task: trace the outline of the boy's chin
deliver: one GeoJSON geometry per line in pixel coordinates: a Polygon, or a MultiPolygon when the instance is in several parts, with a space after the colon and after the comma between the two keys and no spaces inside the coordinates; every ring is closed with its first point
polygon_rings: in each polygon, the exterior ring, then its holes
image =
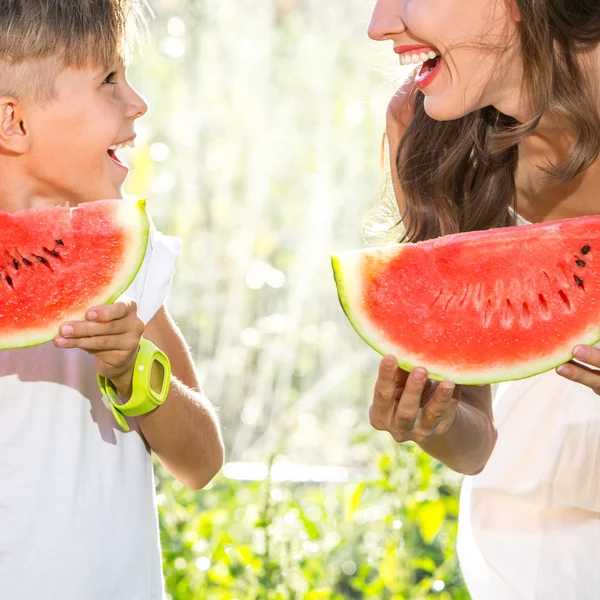
{"type": "Polygon", "coordinates": [[[123,186],[124,182],[123,181],[118,183],[113,181],[112,185],[108,186],[107,187],[104,192],[101,199],[122,199],[124,196],[123,186]]]}
{"type": "Polygon", "coordinates": [[[80,203],[98,200],[115,199],[124,199],[124,192],[121,185],[114,185],[97,186],[99,187],[94,190],[90,190],[80,197],[75,199],[75,202],[71,202],[71,204],[75,204],[80,203]]]}

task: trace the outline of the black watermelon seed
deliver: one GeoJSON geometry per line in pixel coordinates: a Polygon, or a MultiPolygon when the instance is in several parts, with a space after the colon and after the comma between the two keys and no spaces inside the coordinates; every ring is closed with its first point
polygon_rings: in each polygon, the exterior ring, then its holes
{"type": "Polygon", "coordinates": [[[585,245],[581,250],[581,253],[585,255],[590,252],[591,248],[589,245],[585,245]]]}
{"type": "Polygon", "coordinates": [[[60,256],[58,252],[55,250],[54,249],[50,250],[46,247],[43,247],[43,249],[46,253],[55,257],[59,257],[60,256]]]}
{"type": "Polygon", "coordinates": [[[64,244],[63,240],[61,239],[56,239],[55,242],[57,244],[63,246],[64,244]]]}
{"type": "Polygon", "coordinates": [[[30,266],[31,264],[31,263],[27,258],[23,258],[23,262],[26,266],[30,266]]]}
{"type": "Polygon", "coordinates": [[[578,286],[582,286],[583,284],[583,280],[580,278],[576,276],[574,276],[574,279],[576,283],[578,286]]]}
{"type": "Polygon", "coordinates": [[[15,270],[18,270],[19,266],[19,263],[17,259],[13,259],[13,263],[15,270]]]}
{"type": "Polygon", "coordinates": [[[580,267],[585,267],[586,265],[585,261],[581,260],[582,259],[578,259],[574,262],[580,267]]]}
{"type": "Polygon", "coordinates": [[[12,286],[13,285],[12,278],[10,276],[6,276],[6,280],[8,284],[8,285],[12,286]]]}
{"type": "Polygon", "coordinates": [[[37,260],[43,264],[47,264],[47,262],[45,258],[41,256],[36,255],[37,260]]]}

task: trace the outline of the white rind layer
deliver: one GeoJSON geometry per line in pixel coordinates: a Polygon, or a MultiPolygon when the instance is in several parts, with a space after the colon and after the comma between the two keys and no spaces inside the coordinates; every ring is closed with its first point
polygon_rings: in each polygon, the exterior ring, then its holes
{"type": "MultiPolygon", "coordinates": [[[[397,359],[399,367],[409,372],[416,367],[426,367],[429,378],[436,381],[450,381],[457,384],[472,385],[481,385],[522,379],[548,371],[571,360],[574,347],[579,344],[593,345],[600,341],[600,325],[592,326],[579,335],[563,342],[555,352],[543,358],[508,366],[503,363],[494,368],[478,370],[460,369],[457,365],[433,363],[423,364],[422,358],[386,338],[385,332],[379,329],[366,317],[366,313],[359,310],[362,304],[362,285],[363,277],[361,271],[366,256],[375,256],[379,262],[390,256],[390,247],[365,250],[353,250],[330,255],[341,305],[352,326],[367,344],[382,355],[392,355],[397,359]]],[[[402,251],[402,245],[397,245],[397,252],[392,256],[397,257],[402,251]]]]}
{"type": "MultiPolygon", "coordinates": [[[[98,288],[97,292],[84,309],[77,307],[70,311],[65,313],[62,322],[81,320],[85,320],[85,312],[94,306],[112,303],[120,297],[127,289],[136,276],[143,262],[147,247],[150,225],[145,206],[147,201],[141,200],[106,200],[98,202],[113,202],[119,207],[114,218],[127,233],[128,245],[124,253],[125,261],[120,271],[121,276],[112,280],[111,285],[98,288]]],[[[0,335],[0,349],[23,348],[48,342],[58,335],[57,323],[52,322],[46,327],[38,327],[30,329],[21,328],[13,333],[0,335]]],[[[77,211],[79,207],[74,207],[71,212],[77,211]]]]}

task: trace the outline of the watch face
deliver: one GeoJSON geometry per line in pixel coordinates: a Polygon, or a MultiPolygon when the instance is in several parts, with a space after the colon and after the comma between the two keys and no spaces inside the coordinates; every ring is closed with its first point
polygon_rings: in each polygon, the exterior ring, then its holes
{"type": "Polygon", "coordinates": [[[152,362],[151,371],[149,381],[149,385],[150,389],[155,396],[160,397],[163,392],[163,390],[165,383],[165,369],[162,363],[155,359],[152,362]]]}

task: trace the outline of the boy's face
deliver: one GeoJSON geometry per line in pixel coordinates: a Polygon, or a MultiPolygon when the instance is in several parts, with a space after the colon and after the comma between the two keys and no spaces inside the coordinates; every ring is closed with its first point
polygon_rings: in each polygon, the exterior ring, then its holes
{"type": "Polygon", "coordinates": [[[127,82],[124,65],[119,59],[112,72],[100,72],[94,68],[82,70],[69,68],[61,72],[55,82],[56,97],[49,103],[43,104],[30,103],[27,108],[27,123],[30,142],[26,160],[30,177],[36,182],[37,195],[74,203],[106,198],[121,198],[121,188],[129,169],[116,158],[114,146],[133,142],[135,120],[146,113],[147,106],[144,100],[127,82]]]}

